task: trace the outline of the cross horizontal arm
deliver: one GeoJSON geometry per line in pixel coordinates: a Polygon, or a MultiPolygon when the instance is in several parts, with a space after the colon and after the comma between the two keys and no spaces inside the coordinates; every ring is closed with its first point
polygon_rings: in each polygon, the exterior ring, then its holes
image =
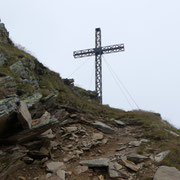
{"type": "Polygon", "coordinates": [[[88,49],[76,51],[74,51],[73,56],[74,54],[74,58],[80,58],[84,57],[93,56],[95,55],[95,51],[93,47],[92,49],[88,49]]]}
{"type": "Polygon", "coordinates": [[[105,47],[95,48],[82,50],[76,51],[74,51],[73,56],[74,54],[74,58],[81,58],[85,57],[92,56],[99,54],[106,54],[118,52],[124,51],[124,44],[116,44],[118,45],[103,46],[105,47]]]}
{"type": "Polygon", "coordinates": [[[105,46],[101,48],[102,54],[107,54],[111,53],[120,52],[125,50],[124,45],[125,44],[119,44],[115,45],[105,46]]]}

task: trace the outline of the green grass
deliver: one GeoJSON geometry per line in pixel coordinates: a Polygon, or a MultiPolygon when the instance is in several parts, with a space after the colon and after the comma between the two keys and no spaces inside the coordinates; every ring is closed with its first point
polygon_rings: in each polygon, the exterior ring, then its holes
{"type": "Polygon", "coordinates": [[[170,150],[170,151],[169,155],[158,165],[162,165],[173,166],[179,169],[180,171],[180,137],[177,137],[173,135],[166,131],[167,130],[172,131],[180,135],[179,130],[178,130],[172,126],[167,122],[162,120],[159,114],[154,113],[150,112],[140,111],[134,111],[130,112],[126,112],[128,113],[120,119],[122,119],[126,120],[126,121],[135,125],[139,125],[142,129],[143,133],[143,138],[151,139],[150,140],[146,145],[146,143],[140,146],[138,152],[138,153],[142,154],[146,152],[147,153],[151,153],[146,149],[147,145],[148,143],[152,149],[156,149],[159,153],[163,151],[170,150]]]}

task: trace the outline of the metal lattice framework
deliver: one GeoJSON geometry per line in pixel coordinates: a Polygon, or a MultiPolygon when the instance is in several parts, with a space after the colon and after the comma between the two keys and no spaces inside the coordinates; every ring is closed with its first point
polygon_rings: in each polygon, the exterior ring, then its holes
{"type": "Polygon", "coordinates": [[[100,28],[96,28],[95,31],[95,48],[82,50],[76,51],[73,54],[75,59],[76,58],[81,58],[91,56],[95,56],[95,89],[98,96],[99,101],[102,105],[102,60],[101,58],[102,54],[106,54],[119,52],[124,51],[124,44],[120,44],[107,46],[101,47],[101,30],[100,28]]]}

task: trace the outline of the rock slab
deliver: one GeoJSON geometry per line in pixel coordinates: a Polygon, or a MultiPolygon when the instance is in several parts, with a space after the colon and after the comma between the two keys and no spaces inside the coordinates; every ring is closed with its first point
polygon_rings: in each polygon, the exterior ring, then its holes
{"type": "Polygon", "coordinates": [[[154,179],[152,180],[180,180],[180,171],[175,168],[175,167],[162,166],[160,167],[159,167],[155,174],[154,179]]]}
{"type": "Polygon", "coordinates": [[[136,165],[132,162],[128,160],[124,159],[122,159],[123,162],[126,167],[136,172],[140,170],[140,167],[137,165],[136,165]]]}
{"type": "Polygon", "coordinates": [[[114,121],[118,126],[123,127],[126,125],[125,123],[119,120],[114,120],[114,121]]]}
{"type": "Polygon", "coordinates": [[[127,157],[128,160],[133,162],[137,164],[138,163],[144,162],[144,161],[148,159],[148,157],[138,154],[134,153],[130,153],[132,154],[128,154],[127,157]]]}
{"type": "Polygon", "coordinates": [[[57,170],[62,170],[66,169],[65,164],[62,162],[50,162],[46,164],[47,170],[47,171],[54,172],[59,171],[57,170]]]}
{"type": "Polygon", "coordinates": [[[87,160],[81,161],[80,164],[85,166],[92,167],[108,167],[109,165],[109,159],[107,158],[98,158],[100,159],[87,160]]]}
{"type": "Polygon", "coordinates": [[[87,171],[88,169],[88,167],[86,166],[77,166],[74,171],[74,173],[78,175],[87,171]]]}
{"type": "Polygon", "coordinates": [[[115,162],[110,162],[109,164],[108,171],[110,178],[114,178],[127,177],[124,173],[119,170],[123,167],[121,165],[115,162]]]}
{"type": "Polygon", "coordinates": [[[64,170],[59,170],[56,172],[57,176],[61,179],[59,180],[65,180],[66,178],[65,179],[66,173],[64,170]]]}
{"type": "Polygon", "coordinates": [[[21,101],[20,102],[20,103],[18,111],[18,118],[21,123],[23,128],[26,129],[30,129],[31,127],[32,122],[32,118],[27,106],[25,102],[21,101]]]}
{"type": "Polygon", "coordinates": [[[103,134],[99,133],[93,133],[92,138],[92,139],[96,141],[97,140],[102,140],[103,138],[103,134]]]}
{"type": "Polygon", "coordinates": [[[159,163],[160,162],[164,160],[166,156],[170,153],[169,149],[168,151],[165,151],[160,153],[156,155],[154,159],[155,159],[155,161],[159,163]]]}
{"type": "Polygon", "coordinates": [[[116,131],[109,126],[101,122],[97,121],[91,125],[93,125],[93,126],[102,132],[106,134],[114,134],[115,132],[116,131]]]}

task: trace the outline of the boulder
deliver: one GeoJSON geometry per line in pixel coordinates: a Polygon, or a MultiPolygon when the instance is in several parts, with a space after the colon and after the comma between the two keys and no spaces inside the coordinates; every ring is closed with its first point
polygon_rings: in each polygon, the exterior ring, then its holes
{"type": "Polygon", "coordinates": [[[109,159],[107,158],[100,158],[98,159],[88,160],[84,160],[79,163],[82,165],[84,165],[90,167],[108,167],[109,165],[109,159]]]}
{"type": "Polygon", "coordinates": [[[30,129],[32,124],[32,118],[30,113],[25,102],[21,101],[20,102],[20,103],[17,115],[18,115],[18,118],[20,122],[21,123],[23,128],[26,129],[30,129]]]}
{"type": "Polygon", "coordinates": [[[28,129],[20,132],[8,138],[6,138],[0,139],[0,143],[7,144],[24,143],[25,143],[33,139],[34,139],[38,136],[52,127],[53,125],[57,123],[57,119],[53,118],[51,118],[49,122],[37,125],[36,127],[32,127],[32,129],[28,129]]]}
{"type": "Polygon", "coordinates": [[[180,180],[180,171],[178,170],[174,167],[162,166],[160,166],[157,170],[154,176],[154,179],[152,180],[180,180]]]}
{"type": "Polygon", "coordinates": [[[106,134],[114,134],[115,132],[116,131],[109,126],[101,122],[97,121],[91,125],[95,126],[94,127],[106,134]]]}
{"type": "Polygon", "coordinates": [[[169,149],[168,151],[165,151],[158,154],[154,157],[154,160],[159,163],[160,162],[164,160],[166,156],[170,153],[169,149]]]}

